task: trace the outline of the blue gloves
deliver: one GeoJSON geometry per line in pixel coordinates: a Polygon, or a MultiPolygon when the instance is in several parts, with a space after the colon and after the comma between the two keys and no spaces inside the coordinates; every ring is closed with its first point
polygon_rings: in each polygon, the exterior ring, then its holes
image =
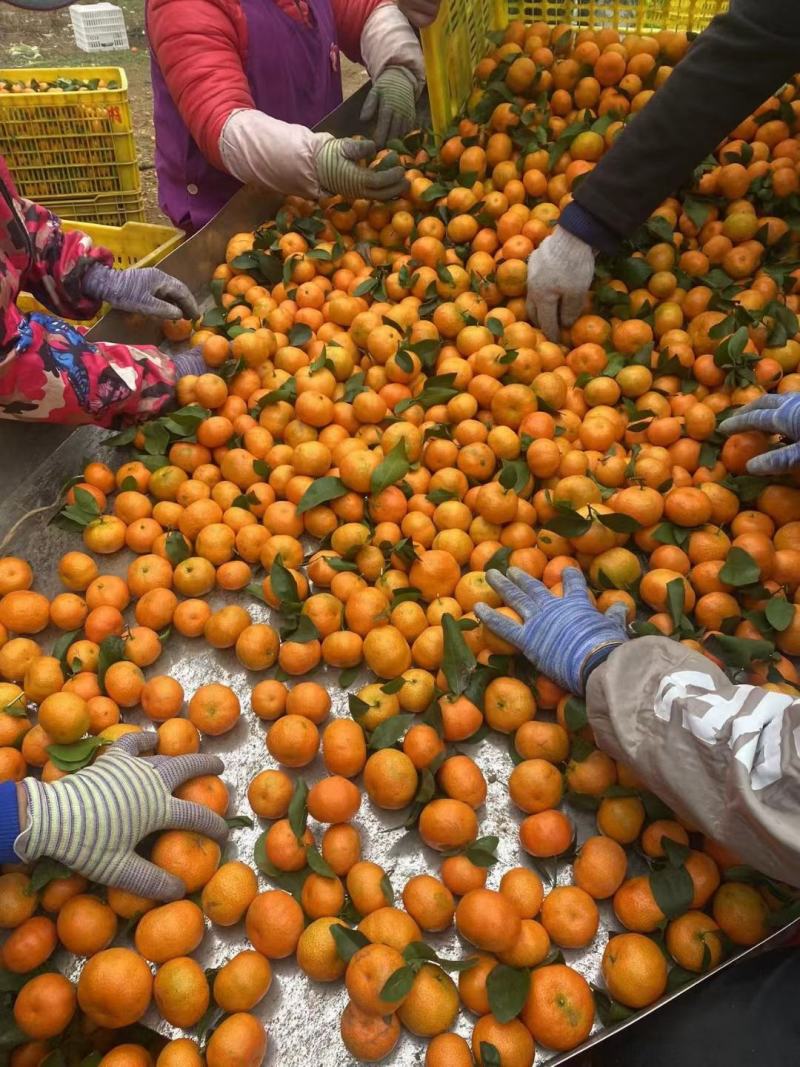
{"type": "Polygon", "coordinates": [[[563,598],[553,596],[544,584],[517,568],[510,568],[508,579],[495,569],[486,573],[489,584],[524,621],[520,625],[482,603],[475,608],[478,619],[497,635],[520,650],[537,668],[564,688],[575,694],[583,694],[589,673],[619,645],[628,640],[625,621],[626,611],[624,604],[614,604],[604,615],[591,604],[583,572],[577,568],[570,567],[563,571],[563,598]]]}
{"type": "Polygon", "coordinates": [[[779,434],[790,439],[793,443],[753,458],[747,464],[746,469],[749,474],[759,476],[775,476],[785,473],[800,462],[800,425],[800,394],[796,393],[766,394],[746,405],[735,415],[725,420],[720,427],[721,432],[727,436],[735,433],[756,430],[772,434],[779,434]]]}
{"type": "Polygon", "coordinates": [[[178,378],[190,375],[200,375],[206,372],[208,368],[202,355],[201,347],[195,347],[184,352],[178,354],[172,357],[173,361],[175,365],[178,378]]]}
{"type": "Polygon", "coordinates": [[[141,268],[116,270],[95,262],[86,272],[82,280],[82,291],[91,298],[100,301],[106,301],[114,308],[124,311],[138,313],[164,319],[174,320],[183,317],[194,321],[199,315],[199,310],[193,295],[184,283],[156,268],[141,268]]]}

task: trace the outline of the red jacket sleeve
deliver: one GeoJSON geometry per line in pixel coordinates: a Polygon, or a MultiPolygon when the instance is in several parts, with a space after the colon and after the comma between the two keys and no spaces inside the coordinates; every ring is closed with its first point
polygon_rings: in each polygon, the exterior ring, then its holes
{"type": "Polygon", "coordinates": [[[147,0],[147,27],[150,44],[171,95],[188,129],[206,159],[219,169],[225,170],[218,145],[223,125],[233,110],[255,107],[244,68],[247,37],[246,23],[238,0],[147,0]]]}
{"type": "Polygon", "coordinates": [[[384,4],[388,0],[332,0],[332,6],[337,32],[337,41],[340,49],[352,62],[363,63],[360,48],[360,40],[362,31],[367,20],[376,8],[384,4]]]}

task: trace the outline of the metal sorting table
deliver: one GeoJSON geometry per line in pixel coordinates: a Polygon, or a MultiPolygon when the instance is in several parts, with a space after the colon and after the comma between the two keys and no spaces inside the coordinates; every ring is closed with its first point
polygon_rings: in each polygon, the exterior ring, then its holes
{"type": "MultiPolygon", "coordinates": [[[[0,482],[7,493],[0,514],[0,535],[5,537],[23,515],[40,508],[19,525],[1,550],[28,558],[37,574],[36,588],[51,597],[61,590],[54,565],[62,553],[81,546],[78,537],[46,523],[59,489],[92,456],[119,465],[121,455],[103,447],[104,431],[86,427],[76,431],[0,422],[1,455],[0,482]]],[[[342,982],[327,985],[310,982],[291,959],[274,962],[273,987],[255,1011],[271,1032],[265,1064],[271,1067],[350,1067],[353,1062],[340,1042],[337,1023],[348,998],[342,982]]],[[[231,651],[215,651],[202,640],[190,640],[173,633],[153,671],[170,674],[181,682],[189,698],[200,685],[218,680],[234,688],[244,711],[235,729],[220,738],[204,738],[203,751],[219,754],[226,764],[224,777],[232,794],[231,814],[252,814],[246,798],[247,785],[257,772],[276,764],[265,749],[265,727],[250,710],[250,689],[265,675],[244,670],[231,651]]],[[[161,268],[185,281],[203,301],[208,297],[207,283],[232,233],[251,229],[274,215],[279,203],[253,190],[241,190],[210,224],[164,259],[161,268]]],[[[487,886],[496,888],[503,870],[527,862],[518,842],[519,815],[510,800],[505,783],[513,766],[505,737],[490,736],[476,745],[462,747],[478,761],[488,782],[488,799],[479,814],[481,835],[494,834],[500,839],[498,865],[490,871],[487,886]]],[[[422,844],[416,834],[394,828],[403,823],[403,812],[377,812],[366,799],[355,821],[362,834],[365,857],[385,867],[398,897],[407,879],[422,872],[437,873],[440,857],[422,844]]],[[[113,312],[93,327],[90,337],[133,343],[162,343],[157,325],[113,312]]],[[[209,926],[196,956],[206,968],[215,968],[248,945],[242,923],[230,929],[209,926]]],[[[600,903],[601,930],[587,950],[565,951],[566,960],[594,983],[600,983],[600,963],[609,932],[618,928],[609,902],[600,903]]],[[[387,1062],[398,1067],[412,1067],[423,1063],[426,1042],[405,1032],[387,1062]]],[[[240,858],[254,866],[253,849],[263,826],[232,830],[224,858],[240,858]]],[[[355,94],[320,126],[341,135],[357,129],[361,94],[355,94]]],[[[216,590],[209,599],[215,609],[230,601],[245,604],[255,622],[277,622],[271,609],[253,597],[216,590]]],[[[331,693],[333,717],[348,717],[347,694],[338,688],[338,670],[322,667],[311,675],[331,693]]],[[[427,935],[426,939],[443,958],[461,958],[474,951],[451,929],[443,934],[427,935]]],[[[573,1062],[612,1031],[596,1025],[591,1039],[563,1056],[537,1050],[536,1065],[573,1062]]],[[[702,976],[615,1028],[614,1032],[636,1022],[706,979],[702,976]]],[[[799,924],[799,919],[754,948],[724,963],[782,943],[799,924]]],[[[99,561],[102,572],[124,574],[132,554],[127,552],[99,561]]],[[[572,810],[580,841],[596,832],[593,814],[572,810]]],[[[142,1022],[169,1036],[180,1036],[152,1009],[142,1022]]],[[[62,952],[57,963],[73,979],[80,973],[82,962],[62,952]]],[[[309,785],[326,774],[320,756],[302,772],[309,785]]],[[[469,1039],[473,1023],[472,1016],[462,1011],[454,1029],[469,1039]]],[[[562,861],[554,872],[558,885],[571,882],[571,864],[562,861]]],[[[353,685],[353,692],[372,679],[365,670],[353,685]]],[[[47,630],[41,642],[47,650],[58,634],[47,630]]],[[[136,713],[126,713],[126,719],[152,725],[136,713]]],[[[629,873],[639,873],[638,859],[631,855],[629,873]]],[[[266,878],[259,874],[260,888],[270,888],[266,878]]]]}

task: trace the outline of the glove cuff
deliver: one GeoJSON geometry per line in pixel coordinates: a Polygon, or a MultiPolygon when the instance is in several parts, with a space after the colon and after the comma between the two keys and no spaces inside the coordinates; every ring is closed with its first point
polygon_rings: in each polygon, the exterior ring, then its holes
{"type": "Polygon", "coordinates": [[[104,301],[109,290],[108,284],[110,275],[114,274],[114,269],[100,263],[93,262],[84,273],[81,282],[81,288],[84,295],[98,302],[104,301]]]}
{"type": "Polygon", "coordinates": [[[199,347],[173,356],[173,360],[178,378],[190,375],[200,375],[204,373],[206,369],[206,364],[199,347]]]}
{"type": "Polygon", "coordinates": [[[558,220],[558,225],[565,230],[604,254],[614,254],[623,238],[576,201],[571,201],[561,214],[558,220]]]}
{"type": "Polygon", "coordinates": [[[28,777],[23,780],[22,785],[26,793],[28,817],[27,825],[19,834],[15,843],[15,850],[18,856],[28,863],[46,854],[48,842],[46,829],[54,818],[58,818],[58,812],[51,812],[48,797],[51,787],[37,779],[28,777]]]}
{"type": "Polygon", "coordinates": [[[13,847],[20,832],[19,810],[17,792],[17,783],[13,781],[5,781],[0,783],[0,864],[13,864],[18,862],[20,858],[13,847]]]}
{"type": "Polygon", "coordinates": [[[590,675],[593,670],[604,662],[616,648],[625,643],[627,639],[621,639],[608,642],[592,650],[586,657],[580,671],[581,688],[581,692],[584,692],[590,675]]]}

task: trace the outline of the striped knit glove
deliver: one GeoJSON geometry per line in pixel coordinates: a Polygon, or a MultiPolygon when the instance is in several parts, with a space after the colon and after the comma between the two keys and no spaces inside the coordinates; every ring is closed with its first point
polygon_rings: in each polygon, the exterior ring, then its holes
{"type": "Polygon", "coordinates": [[[781,394],[766,394],[746,405],[735,415],[725,420],[719,428],[724,435],[756,430],[771,434],[779,434],[794,443],[757,456],[748,461],[746,468],[748,474],[767,477],[781,475],[800,464],[800,394],[796,393],[781,394]]]}
{"type": "Polygon", "coordinates": [[[416,118],[416,81],[403,67],[389,66],[376,79],[359,115],[362,122],[376,121],[374,140],[382,148],[389,140],[401,138],[413,128],[416,118]]]}
{"type": "Polygon", "coordinates": [[[407,187],[404,168],[398,166],[384,170],[366,169],[358,166],[358,161],[373,158],[376,152],[375,142],[346,138],[328,140],[320,148],[316,157],[316,169],[321,188],[329,194],[339,194],[349,201],[361,198],[377,200],[391,200],[401,195],[407,187]]]}
{"type": "Polygon", "coordinates": [[[193,295],[184,283],[157,268],[131,268],[118,271],[95,262],[86,272],[81,283],[83,292],[93,299],[110,303],[113,308],[171,320],[183,317],[193,320],[199,316],[199,310],[193,295]]]}
{"type": "Polygon", "coordinates": [[[524,621],[519,624],[482,604],[476,605],[476,615],[490,630],[517,648],[540,670],[570,692],[582,695],[589,673],[619,645],[628,640],[625,625],[625,605],[616,603],[604,615],[591,604],[582,570],[571,567],[563,571],[563,597],[553,596],[544,584],[517,568],[511,568],[507,579],[499,571],[488,571],[488,583],[524,621]]]}
{"type": "Polygon", "coordinates": [[[34,778],[23,779],[28,803],[28,824],[15,845],[19,857],[28,863],[46,855],[92,881],[120,888],[151,899],[170,900],[185,896],[183,881],[150,863],[133,850],[148,834],[169,828],[187,829],[220,839],[228,835],[226,820],[202,805],[174,798],[171,794],[183,782],[198,775],[219,774],[224,766],[219,758],[207,755],[135,757],[155,745],[155,732],[129,733],[107,749],[91,766],[48,785],[34,778]]]}

